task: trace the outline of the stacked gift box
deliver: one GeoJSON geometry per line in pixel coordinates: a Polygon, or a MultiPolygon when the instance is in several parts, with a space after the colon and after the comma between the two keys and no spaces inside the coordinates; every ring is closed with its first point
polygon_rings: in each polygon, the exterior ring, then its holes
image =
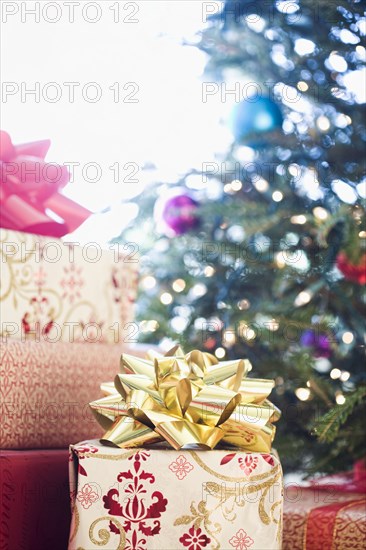
{"type": "Polygon", "coordinates": [[[2,515],[1,548],[12,550],[66,549],[68,541],[70,518],[68,467],[68,444],[90,437],[98,437],[101,432],[89,412],[88,402],[97,394],[101,379],[113,377],[121,352],[133,344],[137,331],[133,319],[137,282],[138,261],[116,247],[111,250],[103,250],[95,243],[79,246],[70,239],[62,240],[58,237],[70,233],[91,213],[59,192],[69,179],[64,168],[53,163],[48,165],[44,159],[50,144],[46,141],[14,146],[6,133],[1,131],[1,230],[0,352],[1,364],[0,409],[2,421],[0,426],[2,515]]]}
{"type": "Polygon", "coordinates": [[[0,345],[1,369],[0,407],[2,420],[0,431],[2,486],[3,526],[1,533],[3,548],[13,549],[66,548],[70,521],[68,469],[68,445],[91,436],[98,437],[100,433],[87,404],[97,394],[101,380],[113,377],[122,349],[128,349],[127,337],[133,325],[133,305],[136,288],[136,264],[125,265],[123,261],[115,262],[113,252],[103,252],[101,263],[90,264],[82,258],[82,249],[73,246],[75,264],[63,255],[57,262],[49,263],[39,251],[46,246],[65,251],[64,243],[56,239],[1,229],[2,260],[1,299],[2,339],[0,345]]]}
{"type": "Polygon", "coordinates": [[[305,485],[290,484],[285,488],[283,550],[352,550],[366,548],[366,460],[360,460],[354,466],[353,471],[338,475],[328,476],[313,480],[305,485]]]}
{"type": "Polygon", "coordinates": [[[142,359],[124,353],[114,382],[100,385],[104,396],[89,405],[105,431],[101,439],[84,441],[71,447],[70,482],[72,501],[72,519],[69,544],[69,550],[104,547],[109,549],[160,550],[187,548],[198,550],[206,548],[220,550],[250,548],[254,550],[277,550],[281,549],[283,491],[282,470],[278,457],[271,447],[279,412],[267,398],[273,388],[273,381],[249,378],[250,363],[245,360],[219,362],[213,355],[195,350],[186,354],[177,345],[163,356],[155,352],[142,359]]]}

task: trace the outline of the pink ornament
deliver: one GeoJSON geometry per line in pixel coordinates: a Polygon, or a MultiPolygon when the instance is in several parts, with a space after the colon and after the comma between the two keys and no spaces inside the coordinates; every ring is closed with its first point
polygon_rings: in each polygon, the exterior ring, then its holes
{"type": "Polygon", "coordinates": [[[163,197],[157,201],[157,206],[155,212],[155,218],[160,229],[169,236],[173,236],[182,235],[191,230],[197,229],[201,223],[197,211],[200,204],[187,193],[183,188],[182,190],[175,190],[174,194],[163,197]]]}

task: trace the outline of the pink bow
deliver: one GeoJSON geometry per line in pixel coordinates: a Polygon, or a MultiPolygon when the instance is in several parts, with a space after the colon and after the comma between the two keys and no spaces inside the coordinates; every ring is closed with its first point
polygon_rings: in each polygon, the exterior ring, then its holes
{"type": "Polygon", "coordinates": [[[66,168],[54,163],[46,163],[44,159],[51,144],[50,140],[46,140],[13,146],[9,133],[0,130],[0,161],[1,181],[0,194],[1,216],[0,226],[5,228],[54,237],[60,237],[74,230],[90,216],[91,212],[58,192],[69,182],[69,173],[66,168]],[[64,221],[56,221],[46,213],[46,209],[50,210],[64,221]]]}

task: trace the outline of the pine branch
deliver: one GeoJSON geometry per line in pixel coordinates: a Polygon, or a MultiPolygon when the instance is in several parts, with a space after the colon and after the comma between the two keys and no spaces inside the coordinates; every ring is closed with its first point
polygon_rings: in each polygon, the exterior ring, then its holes
{"type": "Polygon", "coordinates": [[[326,405],[326,406],[331,408],[332,404],[329,398],[326,393],[322,388],[320,384],[320,382],[318,382],[313,378],[312,377],[309,381],[310,388],[312,389],[314,393],[318,395],[323,401],[326,405]]]}
{"type": "Polygon", "coordinates": [[[330,443],[336,439],[340,429],[354,410],[362,401],[366,396],[366,386],[362,386],[356,390],[353,394],[348,395],[346,401],[343,405],[338,405],[325,414],[317,423],[314,429],[314,434],[318,436],[319,441],[330,443]]]}

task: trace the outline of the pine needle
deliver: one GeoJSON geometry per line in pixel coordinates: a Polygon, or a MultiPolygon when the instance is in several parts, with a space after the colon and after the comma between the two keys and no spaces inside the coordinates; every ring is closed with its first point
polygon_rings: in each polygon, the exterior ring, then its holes
{"type": "Polygon", "coordinates": [[[326,442],[331,443],[336,439],[340,429],[354,410],[362,401],[366,395],[366,386],[362,386],[353,393],[348,395],[346,401],[343,405],[338,405],[325,414],[317,423],[314,429],[314,432],[321,442],[326,442]]]}

